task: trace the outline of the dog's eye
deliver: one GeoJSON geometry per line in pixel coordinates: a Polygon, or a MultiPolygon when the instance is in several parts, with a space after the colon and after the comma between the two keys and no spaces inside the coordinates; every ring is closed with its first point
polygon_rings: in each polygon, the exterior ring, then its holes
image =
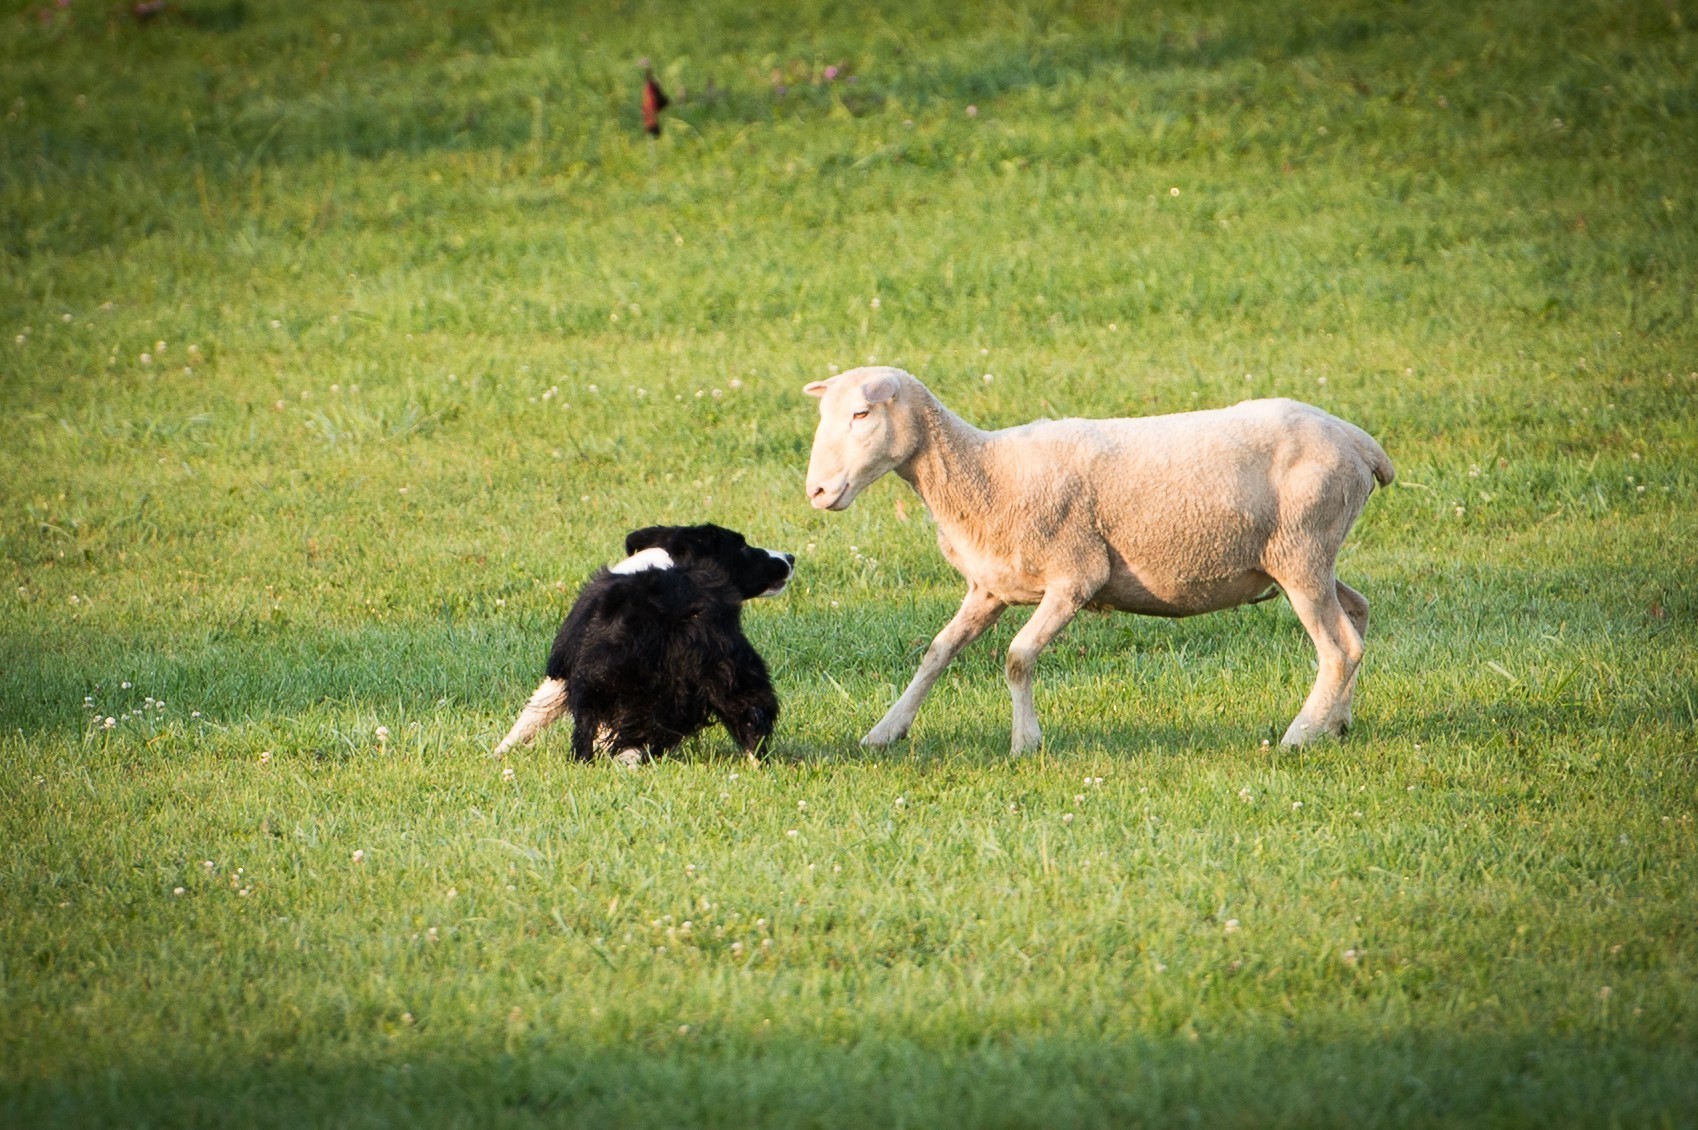
{"type": "Polygon", "coordinates": [[[852,419],[858,420],[868,417],[871,408],[865,408],[855,411],[852,415],[852,419]]]}

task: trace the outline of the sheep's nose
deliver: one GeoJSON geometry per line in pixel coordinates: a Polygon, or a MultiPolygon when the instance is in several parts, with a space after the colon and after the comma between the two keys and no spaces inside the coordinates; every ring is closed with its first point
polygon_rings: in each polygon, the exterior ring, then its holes
{"type": "Polygon", "coordinates": [[[824,494],[826,489],[823,483],[812,487],[809,494],[810,499],[817,498],[824,494]]]}

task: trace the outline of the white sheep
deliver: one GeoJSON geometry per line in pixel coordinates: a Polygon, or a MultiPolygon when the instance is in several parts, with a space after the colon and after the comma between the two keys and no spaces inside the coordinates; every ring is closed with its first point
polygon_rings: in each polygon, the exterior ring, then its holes
{"type": "Polygon", "coordinates": [[[930,644],[910,685],[862,742],[884,746],[905,736],[932,685],[955,655],[990,627],[1009,605],[1038,605],[1010,645],[1005,669],[1013,703],[1012,750],[1021,754],[1042,742],[1031,690],[1036,657],[1082,607],[1178,617],[1230,608],[1284,592],[1315,646],[1320,663],[1316,683],[1282,741],[1295,746],[1347,729],[1368,616],[1368,601],[1335,577],[1336,554],[1376,483],[1390,484],[1395,472],[1385,452],[1368,433],[1317,408],[1287,399],[1250,400],[1228,408],[1145,418],[1044,420],[988,433],[954,416],[917,378],[897,368],[855,369],[805,387],[822,402],[805,485],[815,509],[845,510],[866,486],[893,470],[914,488],[935,520],[940,550],[969,583],[961,608],[930,644]]]}

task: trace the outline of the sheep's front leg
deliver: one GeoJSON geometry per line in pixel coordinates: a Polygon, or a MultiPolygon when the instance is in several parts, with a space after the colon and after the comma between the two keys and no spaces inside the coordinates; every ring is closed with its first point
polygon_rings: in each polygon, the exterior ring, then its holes
{"type": "Polygon", "coordinates": [[[909,686],[881,720],[861,741],[863,746],[881,746],[893,743],[906,735],[922,703],[939,676],[956,655],[993,625],[1008,606],[983,589],[970,583],[968,592],[958,612],[930,644],[909,686]]]}
{"type": "Polygon", "coordinates": [[[1006,671],[1013,709],[1011,753],[1017,755],[1036,749],[1041,745],[1042,737],[1033,699],[1032,683],[1037,656],[1082,608],[1088,598],[1072,589],[1052,586],[1045,594],[1032,616],[1011,642],[1006,663],[1006,671]]]}

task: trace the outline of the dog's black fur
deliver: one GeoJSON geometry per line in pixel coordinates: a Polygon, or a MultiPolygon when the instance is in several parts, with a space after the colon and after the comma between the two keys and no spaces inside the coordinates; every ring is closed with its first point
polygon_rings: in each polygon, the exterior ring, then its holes
{"type": "Polygon", "coordinates": [[[638,749],[645,758],[660,757],[715,719],[723,723],[742,749],[757,756],[773,732],[780,708],[764,661],[742,632],[740,617],[743,601],[780,592],[793,572],[794,556],[749,546],[741,534],[710,524],[685,527],[650,527],[632,532],[626,539],[627,555],[658,548],[671,558],[671,566],[624,573],[601,568],[588,581],[561,626],[547,663],[547,677],[564,683],[564,710],[573,716],[573,753],[578,759],[638,749]]]}

